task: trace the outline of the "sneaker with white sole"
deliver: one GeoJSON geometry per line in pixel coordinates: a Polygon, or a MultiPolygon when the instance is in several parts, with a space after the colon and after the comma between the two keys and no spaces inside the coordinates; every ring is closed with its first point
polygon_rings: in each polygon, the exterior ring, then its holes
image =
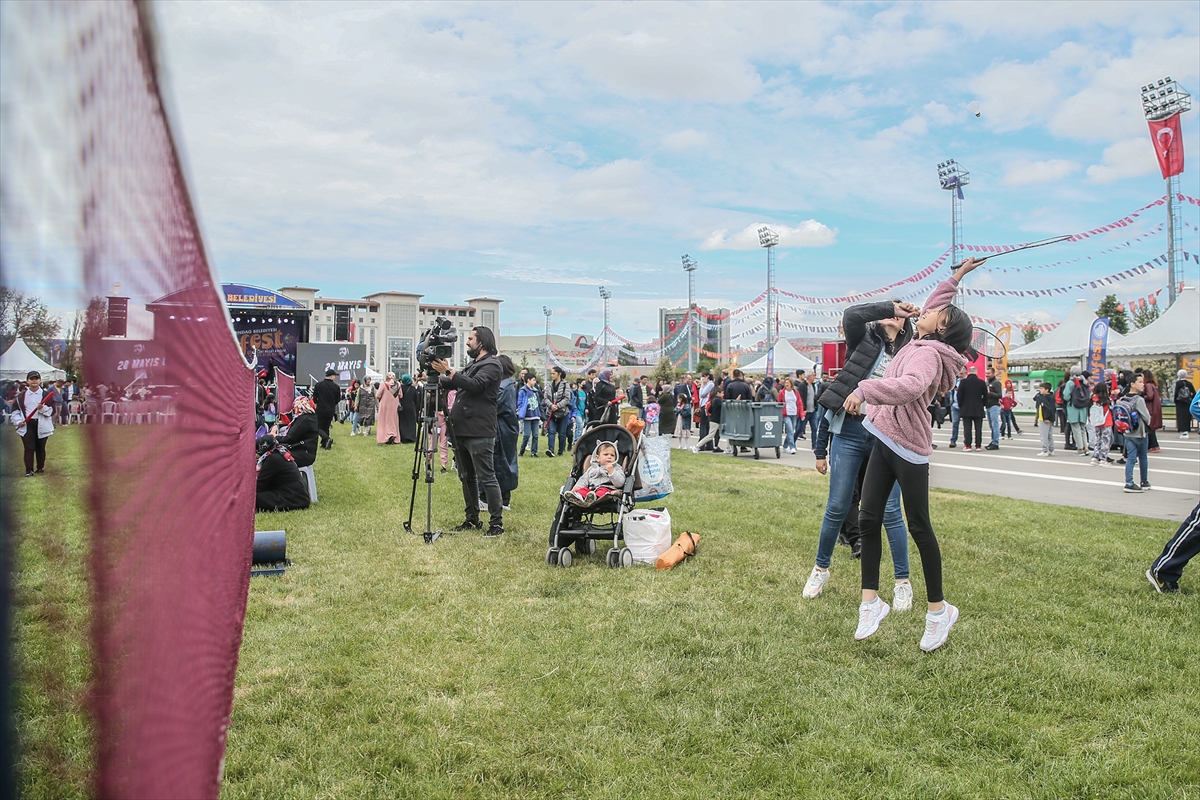
{"type": "Polygon", "coordinates": [[[874,601],[860,603],[858,626],[855,633],[855,640],[861,641],[871,636],[877,631],[880,624],[888,615],[890,611],[890,606],[877,596],[874,601]]]}
{"type": "Polygon", "coordinates": [[[807,599],[813,599],[820,595],[825,584],[829,579],[830,574],[828,570],[823,570],[815,565],[803,590],[802,596],[807,599]]]}
{"type": "Polygon", "coordinates": [[[896,581],[893,598],[893,609],[899,612],[911,611],[913,602],[913,589],[910,581],[896,581]]]}
{"type": "Polygon", "coordinates": [[[939,614],[927,613],[925,631],[920,642],[920,650],[930,652],[939,648],[947,641],[951,629],[957,621],[959,614],[958,608],[945,602],[943,612],[939,614]]]}

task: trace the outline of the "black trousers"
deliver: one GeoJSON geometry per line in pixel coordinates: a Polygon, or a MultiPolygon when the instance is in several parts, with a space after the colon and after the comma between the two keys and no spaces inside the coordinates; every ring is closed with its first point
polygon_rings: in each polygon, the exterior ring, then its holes
{"type": "Polygon", "coordinates": [[[502,522],[503,506],[501,493],[494,469],[494,445],[495,441],[493,437],[457,437],[455,441],[455,462],[462,485],[465,504],[465,520],[476,522],[479,518],[478,498],[481,492],[486,499],[491,523],[497,524],[502,522]]]}
{"type": "Polygon", "coordinates": [[[318,431],[321,438],[321,445],[325,446],[332,441],[330,433],[331,426],[334,416],[334,412],[325,412],[317,411],[317,417],[318,431]]]}
{"type": "Polygon", "coordinates": [[[881,442],[877,441],[870,456],[863,485],[859,517],[861,532],[861,561],[862,589],[878,591],[880,561],[882,552],[881,535],[883,515],[887,500],[894,484],[899,481],[909,532],[918,548],[922,563],[928,603],[943,601],[941,555],[929,514],[929,464],[913,464],[903,459],[881,442]]]}
{"type": "Polygon", "coordinates": [[[974,431],[974,439],[973,446],[977,448],[981,446],[983,417],[967,417],[963,416],[961,420],[963,424],[963,442],[964,446],[972,446],[972,428],[974,431]]]}
{"type": "Polygon", "coordinates": [[[39,473],[44,470],[46,455],[46,438],[39,437],[38,432],[39,420],[31,419],[27,424],[26,432],[23,438],[24,450],[24,464],[27,473],[35,470],[35,456],[36,458],[36,469],[39,473]]]}

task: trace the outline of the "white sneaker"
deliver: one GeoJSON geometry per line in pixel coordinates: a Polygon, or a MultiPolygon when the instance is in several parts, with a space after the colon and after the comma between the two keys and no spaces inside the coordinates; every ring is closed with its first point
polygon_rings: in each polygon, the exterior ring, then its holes
{"type": "Polygon", "coordinates": [[[1046,451],[1042,451],[1038,453],[1035,455],[1038,457],[1046,457],[1050,454],[1046,451]]]}
{"type": "Polygon", "coordinates": [[[691,452],[698,454],[699,452],[698,447],[694,446],[693,446],[691,447],[690,448],[691,452]]]}
{"type": "Polygon", "coordinates": [[[912,584],[908,581],[896,581],[893,598],[893,609],[899,612],[912,611],[913,593],[912,584]]]}
{"type": "Polygon", "coordinates": [[[352,430],[349,435],[350,437],[354,437],[356,435],[352,430]]]}
{"type": "Polygon", "coordinates": [[[825,584],[829,579],[830,574],[828,570],[823,570],[815,565],[803,590],[802,596],[807,599],[813,599],[820,595],[825,584]]]}
{"type": "Polygon", "coordinates": [[[887,617],[890,611],[889,605],[877,596],[873,603],[860,603],[858,626],[855,633],[855,640],[864,640],[877,632],[880,622],[887,617]]]}
{"type": "Polygon", "coordinates": [[[478,506],[480,511],[488,511],[488,506],[486,501],[480,499],[478,506]]]}
{"type": "Polygon", "coordinates": [[[1185,431],[1180,434],[1180,439],[1185,439],[1189,438],[1189,433],[1185,431]]]}
{"type": "Polygon", "coordinates": [[[947,640],[951,629],[957,621],[959,614],[958,609],[949,603],[945,603],[943,613],[939,614],[927,613],[925,631],[920,642],[920,650],[930,652],[942,646],[947,640]]]}

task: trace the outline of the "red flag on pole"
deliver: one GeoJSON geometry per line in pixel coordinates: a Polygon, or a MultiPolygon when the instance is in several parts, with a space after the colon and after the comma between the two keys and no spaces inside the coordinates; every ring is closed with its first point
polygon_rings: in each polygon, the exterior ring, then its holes
{"type": "Polygon", "coordinates": [[[1184,155],[1179,112],[1166,119],[1157,121],[1149,120],[1148,124],[1163,177],[1168,178],[1182,173],[1184,169],[1184,155]]]}

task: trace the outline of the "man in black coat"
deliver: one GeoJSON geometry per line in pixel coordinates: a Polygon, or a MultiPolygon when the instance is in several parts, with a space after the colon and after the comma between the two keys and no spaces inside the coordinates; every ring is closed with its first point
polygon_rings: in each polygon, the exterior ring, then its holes
{"type": "Polygon", "coordinates": [[[485,536],[492,537],[503,535],[503,508],[501,492],[494,468],[494,449],[497,424],[498,391],[502,376],[502,368],[497,356],[497,347],[493,332],[487,326],[477,326],[467,335],[467,355],[472,361],[461,371],[451,370],[444,360],[435,360],[430,364],[433,370],[441,375],[439,382],[443,390],[456,390],[455,401],[450,414],[450,428],[453,432],[456,463],[465,502],[465,520],[455,531],[480,530],[478,492],[481,487],[486,498],[490,520],[485,536]]]}
{"type": "Polygon", "coordinates": [[[996,369],[990,365],[987,370],[985,413],[988,419],[990,432],[990,440],[986,450],[998,450],[1000,434],[1000,402],[1003,396],[1003,387],[996,375],[996,369]]]}
{"type": "Polygon", "coordinates": [[[753,393],[749,385],[744,379],[744,373],[739,369],[735,369],[731,380],[726,383],[723,394],[723,399],[726,401],[744,400],[749,401],[753,401],[753,393]]]}
{"type": "Polygon", "coordinates": [[[978,450],[982,449],[982,420],[986,415],[987,383],[977,375],[975,367],[968,367],[968,375],[960,381],[958,392],[960,415],[963,425],[963,450],[971,451],[972,429],[974,430],[974,448],[978,450]]]}
{"type": "Polygon", "coordinates": [[[318,431],[321,438],[321,447],[328,450],[332,448],[333,441],[330,432],[331,424],[336,414],[337,407],[341,398],[341,389],[336,380],[337,372],[331,369],[326,371],[326,377],[316,385],[314,392],[318,431]]]}

